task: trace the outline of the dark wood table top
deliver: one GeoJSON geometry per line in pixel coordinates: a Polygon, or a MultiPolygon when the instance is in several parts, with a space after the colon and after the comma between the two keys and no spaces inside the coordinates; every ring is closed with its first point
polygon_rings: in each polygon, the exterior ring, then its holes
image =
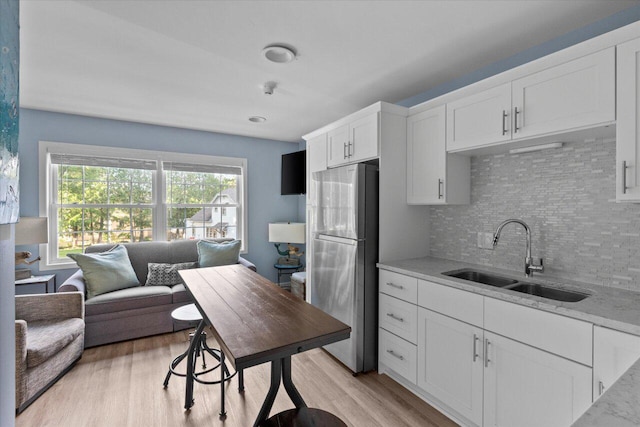
{"type": "Polygon", "coordinates": [[[185,282],[185,286],[197,305],[205,320],[210,326],[219,344],[227,357],[236,369],[242,369],[345,339],[349,337],[352,328],[304,301],[299,299],[262,276],[243,266],[236,264],[224,266],[185,270],[179,272],[185,282]]]}

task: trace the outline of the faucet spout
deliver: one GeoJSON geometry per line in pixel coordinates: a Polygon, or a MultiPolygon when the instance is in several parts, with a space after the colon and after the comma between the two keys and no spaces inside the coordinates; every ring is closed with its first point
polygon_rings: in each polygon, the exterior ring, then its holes
{"type": "Polygon", "coordinates": [[[526,243],[525,266],[525,273],[526,277],[530,277],[534,271],[540,272],[544,271],[543,261],[541,257],[540,261],[540,265],[535,265],[531,255],[531,231],[528,225],[524,221],[517,219],[507,219],[498,226],[494,234],[493,242],[493,246],[496,247],[500,238],[502,230],[507,224],[514,223],[521,225],[524,229],[526,234],[526,243]]]}

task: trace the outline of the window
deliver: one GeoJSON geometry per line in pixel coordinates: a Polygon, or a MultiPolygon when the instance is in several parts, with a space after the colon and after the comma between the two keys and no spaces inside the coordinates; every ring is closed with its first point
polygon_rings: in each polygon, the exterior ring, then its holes
{"type": "Polygon", "coordinates": [[[246,160],[242,159],[89,146],[58,143],[40,142],[40,164],[47,170],[46,181],[40,185],[47,191],[42,197],[45,213],[49,218],[49,242],[45,265],[54,268],[76,265],[65,256],[69,253],[79,253],[92,244],[204,238],[235,238],[243,241],[242,250],[246,251],[245,213],[246,207],[244,184],[246,160]]]}

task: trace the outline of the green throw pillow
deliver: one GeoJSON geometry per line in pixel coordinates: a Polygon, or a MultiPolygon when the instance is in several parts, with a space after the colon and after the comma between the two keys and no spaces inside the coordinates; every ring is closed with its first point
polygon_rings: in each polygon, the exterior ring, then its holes
{"type": "Polygon", "coordinates": [[[197,242],[198,258],[198,263],[199,267],[209,267],[234,264],[238,262],[241,243],[239,240],[235,240],[227,242],[213,242],[211,241],[201,240],[197,242]]]}
{"type": "Polygon", "coordinates": [[[132,266],[126,249],[123,245],[118,245],[108,251],[100,253],[84,254],[68,254],[68,256],[74,260],[82,271],[86,285],[87,291],[87,299],[109,292],[140,285],[132,266]]]}

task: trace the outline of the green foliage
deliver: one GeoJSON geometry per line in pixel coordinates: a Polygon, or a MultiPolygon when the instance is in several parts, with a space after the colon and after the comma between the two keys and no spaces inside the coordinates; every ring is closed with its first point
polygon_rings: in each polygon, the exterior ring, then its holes
{"type": "MultiPolygon", "coordinates": [[[[153,171],[122,168],[63,165],[58,165],[57,188],[58,209],[59,257],[71,252],[81,252],[84,247],[100,243],[112,243],[151,240],[153,228],[153,171]]],[[[172,171],[166,171],[167,190],[166,199],[168,205],[167,220],[167,233],[175,238],[183,235],[187,220],[203,209],[204,205],[212,203],[217,195],[230,188],[236,188],[238,178],[234,175],[172,171]],[[194,207],[180,205],[200,205],[194,207]]],[[[237,193],[230,196],[237,200],[237,193]]]]}

